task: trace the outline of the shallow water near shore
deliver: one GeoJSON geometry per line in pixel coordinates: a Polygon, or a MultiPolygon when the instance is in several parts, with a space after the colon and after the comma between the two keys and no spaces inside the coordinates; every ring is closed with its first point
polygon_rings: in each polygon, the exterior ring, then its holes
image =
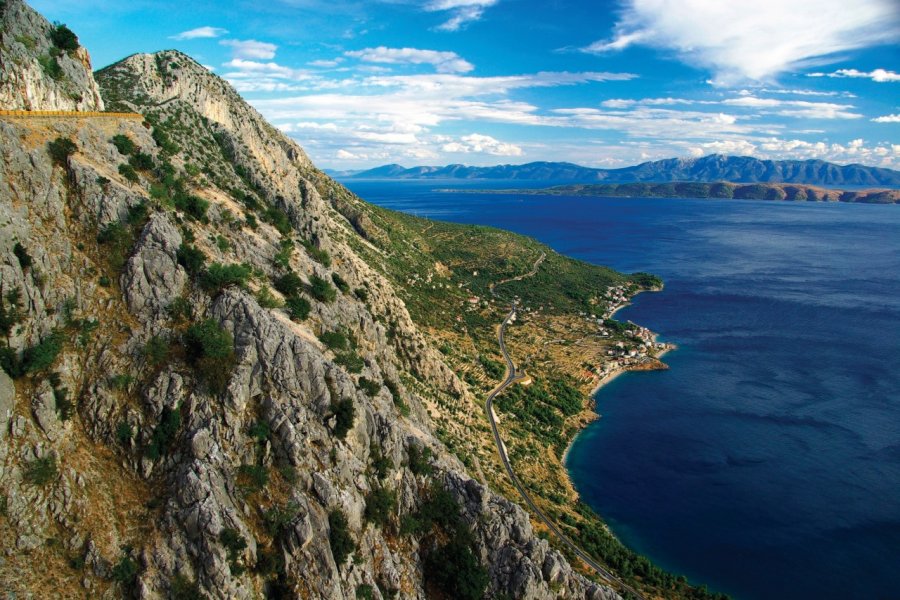
{"type": "Polygon", "coordinates": [[[440,219],[497,226],[536,237],[568,255],[628,272],[642,270],[661,275],[667,284],[663,293],[641,294],[615,317],[645,325],[679,347],[665,357],[669,371],[624,374],[603,387],[595,397],[602,417],[576,439],[568,458],[570,474],[583,499],[602,515],[625,543],[667,568],[739,598],[900,598],[900,413],[900,207],[740,201],[582,198],[435,193],[447,182],[349,182],[349,187],[366,199],[388,207],[440,219]]]}

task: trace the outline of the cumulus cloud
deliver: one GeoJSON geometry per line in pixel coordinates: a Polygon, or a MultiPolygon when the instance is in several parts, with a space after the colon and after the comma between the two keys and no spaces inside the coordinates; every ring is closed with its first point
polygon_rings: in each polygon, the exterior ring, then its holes
{"type": "Polygon", "coordinates": [[[445,31],[458,31],[470,23],[481,19],[486,8],[496,4],[498,0],[433,0],[425,5],[425,9],[432,12],[443,11],[452,11],[449,19],[437,27],[438,30],[445,31]]]}
{"type": "Polygon", "coordinates": [[[869,72],[860,71],[855,69],[840,69],[830,73],[817,72],[806,74],[810,77],[850,78],[867,78],[879,83],[892,82],[896,82],[900,81],[900,75],[899,73],[879,68],[869,72]]]}
{"type": "Polygon", "coordinates": [[[900,123],[900,114],[892,114],[883,116],[871,119],[873,122],[880,123],[900,123]]]}
{"type": "Polygon", "coordinates": [[[513,144],[502,142],[490,136],[472,133],[474,134],[463,136],[458,140],[446,143],[442,147],[442,151],[450,153],[480,153],[498,156],[521,156],[523,153],[522,148],[513,144]]]}
{"type": "Polygon", "coordinates": [[[208,38],[217,38],[228,33],[227,29],[209,26],[203,26],[197,28],[185,31],[170,37],[170,39],[179,40],[186,40],[208,38]]]}
{"type": "Polygon", "coordinates": [[[714,74],[713,84],[733,85],[745,80],[768,80],[781,73],[813,64],[824,64],[837,53],[883,43],[893,43],[900,32],[900,10],[895,0],[859,0],[849,3],[844,0],[687,0],[627,0],[612,39],[597,41],[583,49],[587,52],[602,54],[640,44],[672,51],[688,64],[711,70],[714,74]]]}
{"type": "Polygon", "coordinates": [[[473,70],[474,66],[454,52],[411,48],[390,48],[383,46],[378,47],[346,52],[345,55],[367,62],[386,64],[430,64],[440,73],[465,73],[473,70]]]}
{"type": "Polygon", "coordinates": [[[271,43],[252,40],[238,40],[230,39],[221,41],[218,43],[232,48],[233,57],[236,59],[251,59],[268,60],[274,58],[277,50],[277,45],[271,43]]]}
{"type": "Polygon", "coordinates": [[[862,139],[856,139],[844,144],[772,137],[753,140],[724,140],[684,146],[689,155],[700,156],[711,153],[736,154],[768,159],[819,159],[840,164],[859,163],[895,168],[900,162],[900,145],[884,143],[868,144],[862,139]]]}

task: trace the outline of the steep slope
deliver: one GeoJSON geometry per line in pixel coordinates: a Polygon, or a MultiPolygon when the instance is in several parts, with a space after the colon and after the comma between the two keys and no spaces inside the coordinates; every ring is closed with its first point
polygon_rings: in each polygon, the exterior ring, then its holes
{"type": "MultiPolygon", "coordinates": [[[[524,511],[469,477],[463,464],[435,437],[426,405],[468,398],[469,392],[411,318],[384,266],[361,258],[360,247],[387,264],[386,233],[369,218],[369,208],[313,168],[299,147],[266,124],[227,85],[181,54],[134,55],[98,75],[112,107],[143,111],[148,122],[107,118],[0,119],[0,263],[3,334],[0,386],[0,488],[3,500],[0,533],[10,550],[0,568],[4,589],[18,594],[163,597],[208,595],[215,598],[480,597],[481,593],[520,598],[614,598],[616,593],[575,573],[561,554],[535,535],[524,511]]],[[[22,104],[31,89],[53,88],[46,79],[18,92],[22,104]]]]}
{"type": "Polygon", "coordinates": [[[35,110],[104,111],[104,104],[91,72],[90,58],[86,49],[78,45],[77,37],[66,35],[69,29],[52,25],[43,17],[20,0],[7,0],[0,4],[0,110],[35,110]]]}
{"type": "Polygon", "coordinates": [[[585,183],[601,181],[613,183],[644,182],[717,182],[752,183],[789,183],[828,186],[879,186],[900,187],[900,171],[856,164],[838,165],[819,160],[793,161],[777,161],[719,155],[710,155],[705,157],[688,159],[676,158],[650,162],[619,169],[595,169],[567,163],[539,162],[517,165],[502,165],[490,167],[473,167],[460,165],[413,167],[406,170],[398,165],[390,165],[355,173],[349,177],[361,179],[374,178],[399,179],[490,179],[568,181],[585,183]]]}

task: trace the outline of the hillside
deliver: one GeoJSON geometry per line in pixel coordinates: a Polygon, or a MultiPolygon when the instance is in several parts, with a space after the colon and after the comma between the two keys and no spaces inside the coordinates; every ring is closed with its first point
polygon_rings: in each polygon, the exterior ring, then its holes
{"type": "MultiPolygon", "coordinates": [[[[525,316],[509,334],[509,344],[534,381],[497,400],[513,461],[538,502],[584,547],[648,597],[712,597],[624,548],[576,497],[559,462],[564,446],[592,414],[586,391],[611,370],[662,368],[647,330],[607,319],[610,313],[640,290],[658,288],[660,281],[646,274],[626,275],[569,259],[528,238],[492,229],[431,222],[371,206],[316,169],[299,145],[273,128],[226,83],[181,52],[133,55],[93,75],[82,48],[80,69],[66,73],[67,92],[85,98],[98,88],[108,109],[134,115],[98,115],[99,103],[74,106],[48,91],[36,105],[26,101],[37,90],[57,90],[59,83],[46,73],[22,87],[23,73],[9,73],[0,86],[1,96],[32,110],[72,111],[63,115],[0,116],[0,537],[4,540],[0,586],[22,597],[261,598],[619,598],[620,583],[600,580],[529,519],[503,472],[483,412],[484,393],[502,377],[494,329],[516,295],[525,316]],[[547,257],[529,280],[499,282],[528,273],[542,253],[547,257]]],[[[19,0],[0,4],[3,29],[37,41],[0,48],[2,65],[38,62],[54,27],[19,0]]]]}
{"type": "Polygon", "coordinates": [[[875,186],[900,187],[900,172],[888,169],[854,164],[842,166],[818,160],[794,161],[777,161],[718,155],[710,155],[694,159],[669,159],[644,163],[635,166],[617,169],[595,169],[567,163],[538,162],[521,165],[502,165],[490,167],[473,167],[462,165],[451,165],[440,167],[415,167],[406,169],[398,165],[389,165],[344,176],[361,179],[480,179],[519,180],[626,183],[631,182],[717,182],[725,181],[736,183],[787,183],[820,186],[875,186]]]}

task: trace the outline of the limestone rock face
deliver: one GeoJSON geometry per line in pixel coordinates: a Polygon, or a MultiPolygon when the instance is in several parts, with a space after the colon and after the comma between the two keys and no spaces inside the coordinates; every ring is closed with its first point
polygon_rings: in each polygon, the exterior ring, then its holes
{"type": "Polygon", "coordinates": [[[7,0],[0,9],[0,110],[31,110],[104,111],[104,104],[97,85],[93,78],[89,54],[86,49],[80,47],[70,52],[58,51],[49,37],[53,27],[46,19],[26,5],[22,0],[7,0]]]}
{"type": "Polygon", "coordinates": [[[166,214],[155,214],[147,223],[137,243],[135,251],[127,263],[122,279],[122,286],[129,309],[139,318],[148,319],[165,317],[165,310],[182,292],[187,279],[186,271],[177,262],[177,252],[182,242],[182,236],[166,214]]]}

